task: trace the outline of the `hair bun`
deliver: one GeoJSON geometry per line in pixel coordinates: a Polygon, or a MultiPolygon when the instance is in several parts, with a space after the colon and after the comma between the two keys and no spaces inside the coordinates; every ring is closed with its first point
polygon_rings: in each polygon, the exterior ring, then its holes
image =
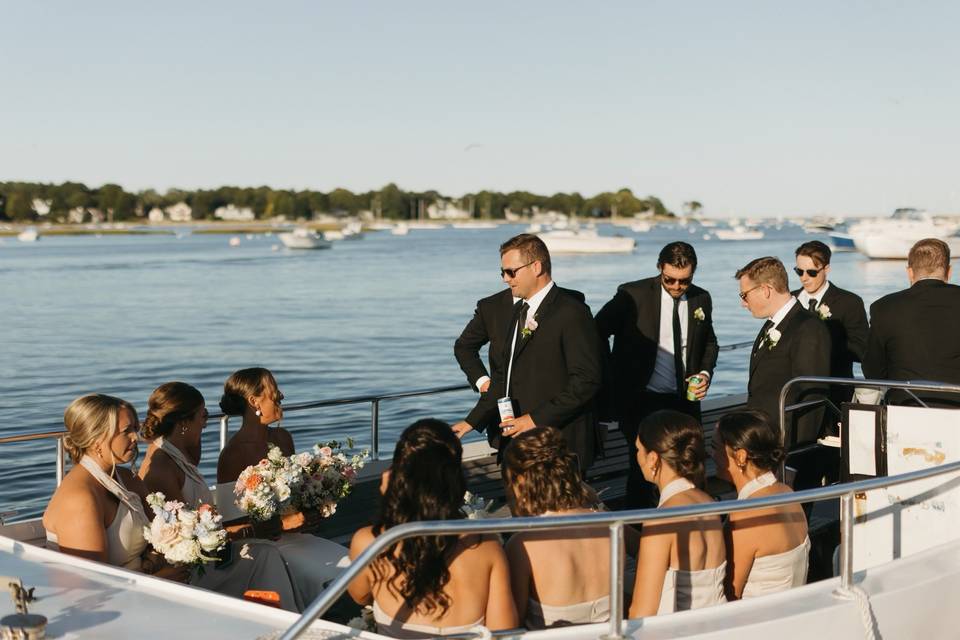
{"type": "Polygon", "coordinates": [[[246,408],[246,400],[237,394],[233,393],[224,393],[219,401],[219,405],[224,414],[231,416],[239,416],[243,415],[246,408]]]}

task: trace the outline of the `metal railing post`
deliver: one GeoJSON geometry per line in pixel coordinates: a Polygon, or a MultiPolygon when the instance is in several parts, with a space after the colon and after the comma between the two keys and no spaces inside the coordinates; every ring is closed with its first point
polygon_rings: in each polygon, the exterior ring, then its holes
{"type": "Polygon", "coordinates": [[[846,493],[840,497],[841,538],[840,543],[840,591],[848,594],[853,582],[853,538],[854,516],[854,493],[846,493]]]}
{"type": "Polygon", "coordinates": [[[58,488],[61,485],[64,477],[65,469],[65,448],[63,440],[63,437],[58,437],[56,443],[56,484],[58,488]]]}
{"type": "Polygon", "coordinates": [[[623,549],[624,543],[623,522],[616,522],[609,525],[610,539],[610,600],[609,633],[600,637],[606,640],[618,640],[624,638],[622,631],[624,612],[623,590],[624,556],[623,549]]]}
{"type": "Polygon", "coordinates": [[[373,399],[371,403],[371,456],[374,461],[379,460],[379,444],[380,440],[379,425],[379,399],[373,399]]]}
{"type": "Polygon", "coordinates": [[[220,452],[225,448],[227,442],[228,430],[228,426],[229,416],[225,415],[220,418],[220,452]]]}

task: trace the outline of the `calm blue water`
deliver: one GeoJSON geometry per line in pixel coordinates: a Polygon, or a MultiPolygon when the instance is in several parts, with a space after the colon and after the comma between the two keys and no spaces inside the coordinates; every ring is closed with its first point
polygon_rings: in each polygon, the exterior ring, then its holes
{"type": "MultiPolygon", "coordinates": [[[[523,229],[507,225],[494,230],[413,230],[405,237],[369,232],[363,240],[337,243],[332,250],[307,252],[274,251],[277,239],[260,235],[229,248],[227,236],[164,236],[46,237],[32,245],[7,239],[0,244],[0,298],[3,302],[3,340],[0,346],[0,410],[2,435],[60,429],[63,409],[75,396],[94,391],[118,395],[143,408],[152,389],[168,380],[182,380],[199,387],[214,411],[226,377],[235,369],[262,364],[274,371],[289,403],[465,383],[452,353],[452,343],[472,314],[477,299],[500,290],[498,244],[523,229]]],[[[695,280],[713,293],[716,328],[721,344],[754,339],[760,323],[740,307],[733,272],[754,256],[779,255],[791,268],[795,246],[814,237],[791,225],[755,242],[704,241],[699,231],[662,227],[638,237],[638,249],[630,256],[556,256],[553,275],[560,284],[583,291],[594,312],[613,295],[619,283],[655,274],[656,255],[664,243],[683,238],[695,244],[701,261],[695,280]]],[[[40,513],[54,487],[54,441],[0,446],[0,509],[18,509],[22,515],[40,513]]],[[[295,434],[298,448],[306,448],[319,439],[352,435],[361,443],[369,443],[369,405],[288,414],[283,424],[295,434]]],[[[431,415],[452,421],[464,417],[476,397],[467,392],[385,402],[381,408],[383,455],[389,456],[395,435],[415,418],[431,415]]],[[[830,279],[861,294],[868,303],[887,292],[906,286],[903,262],[870,262],[856,254],[836,254],[830,279]]],[[[747,351],[722,352],[711,394],[741,393],[745,388],[747,351]]],[[[213,479],[217,449],[216,428],[205,432],[203,470],[213,479]]]]}

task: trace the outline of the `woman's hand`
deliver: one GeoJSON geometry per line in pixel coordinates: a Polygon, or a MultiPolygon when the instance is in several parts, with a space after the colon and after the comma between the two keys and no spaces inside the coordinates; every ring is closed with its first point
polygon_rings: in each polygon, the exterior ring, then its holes
{"type": "Polygon", "coordinates": [[[188,583],[191,572],[191,567],[187,566],[181,567],[175,567],[166,562],[162,555],[151,549],[147,549],[141,557],[141,564],[140,568],[142,572],[157,577],[163,578],[182,583],[188,583]]]}
{"type": "Polygon", "coordinates": [[[298,531],[305,527],[307,520],[303,512],[299,511],[293,511],[293,512],[280,515],[281,527],[283,531],[298,531]]]}

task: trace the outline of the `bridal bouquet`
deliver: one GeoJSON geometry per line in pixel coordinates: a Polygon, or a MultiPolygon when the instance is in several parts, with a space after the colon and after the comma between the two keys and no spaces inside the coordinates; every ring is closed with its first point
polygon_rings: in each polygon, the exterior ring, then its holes
{"type": "MultiPolygon", "coordinates": [[[[286,510],[319,511],[322,517],[328,517],[336,511],[337,502],[349,494],[359,469],[363,467],[369,456],[367,450],[349,457],[338,442],[316,444],[311,452],[296,453],[289,457],[283,456],[278,447],[271,446],[267,457],[257,464],[246,468],[239,476],[234,489],[238,507],[256,521],[265,521],[286,510]]],[[[348,439],[348,446],[352,448],[353,442],[348,439]]]]}
{"type": "Polygon", "coordinates": [[[163,493],[155,492],[147,495],[147,501],[154,513],[154,517],[150,525],[144,527],[144,538],[172,565],[201,565],[206,562],[217,560],[216,554],[227,545],[227,533],[222,524],[222,518],[213,507],[207,504],[202,504],[196,509],[190,509],[181,501],[167,501],[163,493]]]}
{"type": "MultiPolygon", "coordinates": [[[[339,442],[333,441],[315,445],[311,453],[307,452],[293,455],[290,460],[302,470],[302,482],[293,496],[293,504],[302,511],[318,510],[323,518],[334,514],[339,500],[349,495],[358,473],[369,458],[369,452],[365,450],[357,454],[347,456],[339,442]]],[[[353,440],[347,439],[347,447],[353,449],[353,440]]]]}

